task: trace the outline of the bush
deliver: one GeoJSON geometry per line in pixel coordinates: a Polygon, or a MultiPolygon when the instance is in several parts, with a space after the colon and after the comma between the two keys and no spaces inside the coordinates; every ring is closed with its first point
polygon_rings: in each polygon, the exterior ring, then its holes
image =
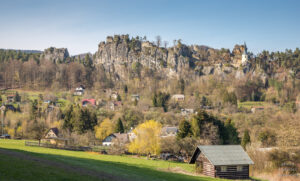
{"type": "Polygon", "coordinates": [[[107,149],[108,154],[115,155],[120,155],[124,154],[128,152],[127,145],[129,143],[122,142],[122,141],[118,139],[114,139],[113,142],[113,144],[109,147],[108,151],[107,149]]]}
{"type": "MultiPolygon", "coordinates": [[[[300,171],[299,170],[297,166],[298,163],[299,165],[299,160],[295,159],[295,157],[291,155],[298,155],[294,153],[292,153],[292,154],[286,151],[278,150],[277,149],[269,153],[268,157],[269,159],[272,163],[275,168],[283,168],[283,172],[289,174],[295,174],[300,171]]],[[[299,158],[299,155],[298,156],[299,158]]]]}
{"type": "Polygon", "coordinates": [[[265,130],[261,132],[258,137],[259,141],[261,141],[262,145],[265,147],[269,146],[273,146],[276,145],[276,138],[275,133],[274,133],[270,130],[265,130]]]}

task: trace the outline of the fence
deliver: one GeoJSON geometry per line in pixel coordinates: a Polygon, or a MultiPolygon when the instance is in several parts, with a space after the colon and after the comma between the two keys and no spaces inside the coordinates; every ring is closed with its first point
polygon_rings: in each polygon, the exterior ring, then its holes
{"type": "Polygon", "coordinates": [[[77,151],[90,151],[97,152],[106,153],[108,147],[102,146],[93,146],[89,147],[77,146],[69,146],[67,145],[61,146],[53,144],[46,143],[42,143],[30,141],[25,141],[25,146],[31,146],[42,147],[58,149],[68,150],[77,151]]]}

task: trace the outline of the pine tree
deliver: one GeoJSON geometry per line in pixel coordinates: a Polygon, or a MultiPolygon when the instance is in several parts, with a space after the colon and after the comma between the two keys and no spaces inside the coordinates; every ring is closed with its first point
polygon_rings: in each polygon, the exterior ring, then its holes
{"type": "Polygon", "coordinates": [[[73,120],[73,107],[72,105],[65,111],[64,116],[63,128],[66,129],[67,129],[71,132],[73,128],[72,122],[73,120]]]}
{"type": "Polygon", "coordinates": [[[238,133],[236,128],[235,127],[233,123],[232,123],[230,118],[228,118],[225,122],[225,127],[227,134],[227,140],[225,140],[225,144],[239,144],[240,142],[240,138],[238,137],[238,133]]]}
{"type": "Polygon", "coordinates": [[[189,122],[185,120],[182,120],[179,125],[179,129],[178,131],[177,138],[184,138],[190,135],[191,135],[191,126],[189,122]]]}
{"type": "Polygon", "coordinates": [[[249,131],[247,130],[245,130],[242,140],[242,143],[241,143],[244,149],[245,149],[246,145],[250,143],[251,143],[250,134],[249,136],[249,131]]]}
{"type": "Polygon", "coordinates": [[[117,95],[117,101],[121,101],[121,96],[119,95],[117,95]]]}
{"type": "Polygon", "coordinates": [[[134,101],[134,106],[137,106],[138,104],[138,100],[136,98],[134,101]]]}
{"type": "Polygon", "coordinates": [[[179,82],[179,85],[181,93],[183,94],[185,89],[185,84],[184,79],[181,78],[179,82]]]}
{"type": "Polygon", "coordinates": [[[157,104],[157,95],[155,93],[152,99],[153,106],[155,107],[159,106],[157,104]]]}
{"type": "Polygon", "coordinates": [[[117,124],[116,125],[115,132],[118,133],[124,133],[124,129],[123,124],[120,118],[119,117],[117,124]]]}
{"type": "Polygon", "coordinates": [[[36,98],[31,104],[30,114],[30,118],[33,120],[37,120],[36,119],[38,116],[38,102],[36,98]]]}
{"type": "Polygon", "coordinates": [[[15,102],[21,102],[21,97],[17,91],[14,99],[15,102]]]}
{"type": "Polygon", "coordinates": [[[126,94],[128,92],[128,88],[127,85],[124,85],[124,93],[126,94]]]}
{"type": "Polygon", "coordinates": [[[89,54],[87,54],[85,55],[84,64],[85,66],[91,68],[93,67],[93,63],[91,58],[90,58],[89,54]]]}

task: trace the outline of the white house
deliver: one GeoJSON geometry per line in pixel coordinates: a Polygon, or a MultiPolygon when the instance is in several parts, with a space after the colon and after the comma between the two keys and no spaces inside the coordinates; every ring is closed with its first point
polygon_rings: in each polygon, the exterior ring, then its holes
{"type": "Polygon", "coordinates": [[[171,99],[175,100],[176,101],[184,101],[185,97],[183,94],[176,94],[172,95],[171,99]]]}
{"type": "Polygon", "coordinates": [[[186,116],[184,115],[189,115],[194,113],[194,109],[181,109],[181,115],[186,116]]]}
{"type": "Polygon", "coordinates": [[[111,98],[112,99],[117,100],[118,96],[118,93],[116,92],[112,92],[110,96],[111,98]]]}
{"type": "Polygon", "coordinates": [[[131,97],[132,102],[133,101],[137,100],[137,102],[140,98],[141,97],[137,94],[132,94],[131,97]]]}
{"type": "Polygon", "coordinates": [[[81,85],[75,89],[74,94],[76,96],[80,96],[84,94],[85,87],[82,85],[81,85]]]}
{"type": "Polygon", "coordinates": [[[105,146],[109,146],[113,145],[113,141],[116,139],[118,139],[119,142],[120,140],[120,142],[125,144],[126,143],[129,141],[129,138],[127,133],[114,133],[112,134],[111,134],[105,138],[102,142],[102,145],[105,146]]]}

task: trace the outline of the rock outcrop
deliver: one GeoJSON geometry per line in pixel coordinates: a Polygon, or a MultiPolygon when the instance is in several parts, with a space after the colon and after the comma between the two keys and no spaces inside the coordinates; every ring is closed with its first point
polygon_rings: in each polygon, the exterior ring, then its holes
{"type": "MultiPolygon", "coordinates": [[[[167,48],[158,47],[153,43],[135,38],[130,39],[128,35],[115,35],[114,37],[108,36],[105,41],[99,43],[94,62],[97,65],[102,65],[106,71],[116,73],[121,77],[126,77],[125,72],[128,72],[128,68],[132,67],[132,64],[138,63],[144,67],[159,70],[165,73],[165,75],[179,75],[185,72],[193,71],[197,74],[203,75],[214,74],[214,72],[220,75],[220,71],[223,71],[223,67],[218,67],[219,65],[226,64],[231,64],[239,55],[242,50],[242,46],[236,46],[233,53],[226,49],[217,50],[206,46],[193,45],[189,46],[179,43],[173,47],[167,48]],[[216,71],[216,64],[218,69],[216,71]]],[[[226,67],[226,74],[232,72],[231,68],[226,67]]]]}
{"type": "Polygon", "coordinates": [[[69,53],[67,49],[65,48],[59,48],[51,47],[49,48],[44,50],[44,51],[41,55],[41,59],[48,60],[52,61],[56,63],[64,60],[69,57],[69,53]]]}

